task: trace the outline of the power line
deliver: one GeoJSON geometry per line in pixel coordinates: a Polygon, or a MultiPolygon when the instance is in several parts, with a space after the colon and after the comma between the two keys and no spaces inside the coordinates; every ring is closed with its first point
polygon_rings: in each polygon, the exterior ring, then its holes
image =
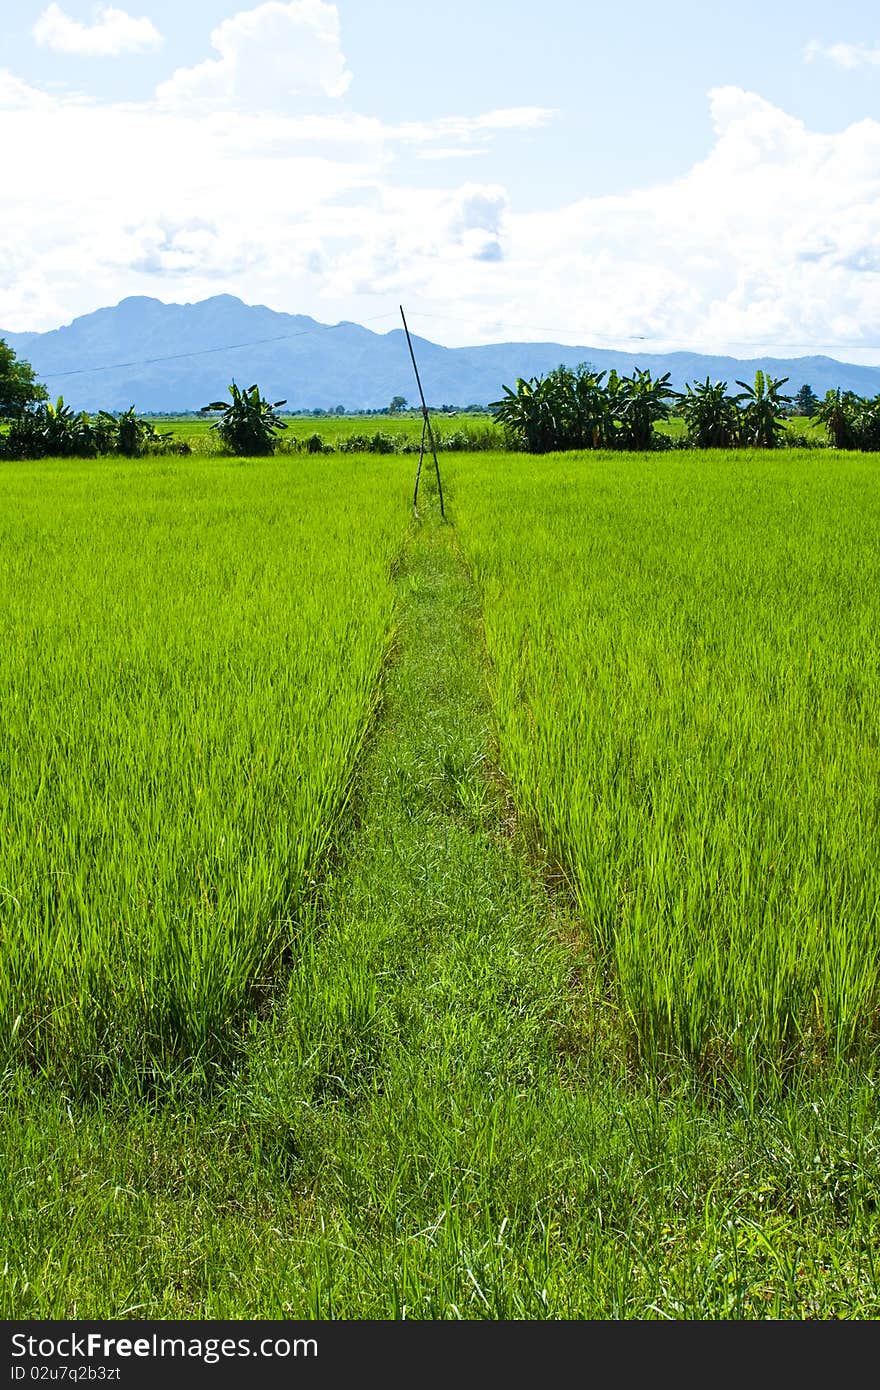
{"type": "MultiPolygon", "coordinates": [[[[40,374],[42,380],[48,380],[111,370],[116,370],[150,365],[273,343],[333,331],[347,325],[340,323],[333,325],[320,325],[314,329],[232,344],[223,345],[156,357],[81,368],[58,372],[40,374]]],[[[392,317],[389,312],[365,320],[365,322],[373,322],[392,317]]]]}
{"type": "MultiPolygon", "coordinates": [[[[566,327],[552,327],[521,324],[514,324],[507,320],[495,320],[500,326],[513,331],[559,334],[569,337],[588,336],[593,339],[602,339],[609,342],[645,342],[664,343],[680,341],[666,335],[654,334],[637,334],[627,335],[592,332],[582,335],[582,330],[576,330],[566,327]]],[[[738,346],[762,348],[766,352],[773,349],[802,347],[815,350],[821,348],[838,348],[848,350],[880,350],[880,343],[810,342],[792,342],[734,339],[738,346]]],[[[484,326],[485,320],[451,315],[433,314],[422,312],[418,317],[435,320],[484,326]]],[[[684,348],[679,350],[699,352],[699,355],[729,356],[733,354],[707,349],[684,348]]],[[[572,346],[590,346],[587,342],[572,346]]]]}
{"type": "MultiPolygon", "coordinates": [[[[526,332],[553,333],[568,336],[574,336],[581,331],[567,328],[550,328],[543,326],[513,324],[507,320],[495,320],[502,327],[513,331],[526,332]]],[[[458,316],[421,313],[419,317],[440,321],[483,325],[484,321],[473,318],[466,318],[458,316]]],[[[631,335],[622,339],[624,341],[660,341],[660,339],[653,339],[648,335],[631,335]]],[[[593,333],[591,337],[614,338],[620,341],[620,335],[612,335],[593,333]]]]}
{"type": "MultiPolygon", "coordinates": [[[[340,323],[333,325],[319,325],[315,328],[258,339],[221,345],[177,353],[40,374],[42,380],[53,380],[113,370],[135,368],[276,343],[338,330],[348,324],[340,323]]],[[[800,348],[810,349],[814,352],[820,349],[865,350],[880,351],[880,343],[836,343],[770,342],[736,339],[738,346],[762,349],[765,355],[774,350],[800,348]]],[[[617,335],[589,332],[585,336],[613,343],[666,343],[677,340],[655,334],[617,335]]],[[[569,328],[514,324],[506,320],[496,320],[502,327],[515,332],[537,332],[571,337],[580,335],[580,331],[569,328]]],[[[486,320],[453,315],[444,315],[421,312],[419,318],[437,321],[483,326],[486,320]]],[[[672,350],[693,352],[698,355],[729,356],[734,354],[715,349],[701,350],[691,346],[672,350]]],[[[364,319],[365,324],[396,317],[391,311],[364,319]]],[[[591,346],[583,343],[563,346],[591,346]]]]}

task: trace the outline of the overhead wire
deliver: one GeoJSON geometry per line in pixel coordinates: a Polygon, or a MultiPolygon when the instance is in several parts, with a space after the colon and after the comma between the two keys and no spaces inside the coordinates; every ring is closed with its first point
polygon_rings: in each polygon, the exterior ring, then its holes
{"type": "MultiPolygon", "coordinates": [[[[111,363],[41,374],[43,381],[62,377],[75,376],[94,372],[125,369],[173,361],[289,340],[324,332],[335,331],[347,325],[341,322],[334,325],[318,325],[313,329],[305,330],[237,343],[190,350],[185,352],[123,362],[111,363]]],[[[369,318],[364,322],[374,322],[394,316],[390,312],[369,318]]]]}
{"type": "MultiPolygon", "coordinates": [[[[762,348],[765,352],[773,349],[802,347],[816,350],[822,348],[840,348],[850,350],[880,350],[880,343],[828,342],[823,343],[734,339],[737,346],[762,348]]],[[[588,337],[603,339],[612,343],[623,342],[645,342],[666,343],[683,341],[664,334],[609,334],[588,330],[588,337]]],[[[572,337],[582,335],[582,329],[515,324],[505,320],[493,320],[493,324],[515,331],[549,333],[572,337]]],[[[421,312],[415,316],[432,320],[484,325],[485,319],[466,318],[458,316],[421,312]]],[[[687,347],[678,350],[697,352],[701,355],[733,355],[714,349],[687,347]]],[[[588,344],[575,344],[582,347],[588,344]]]]}
{"type": "MultiPolygon", "coordinates": [[[[317,325],[313,328],[256,339],[131,360],[101,364],[40,374],[44,381],[108,371],[143,367],[292,340],[338,330],[348,325],[345,321],[332,325],[317,325]]],[[[504,320],[493,320],[501,327],[514,332],[555,334],[567,337],[586,336],[607,341],[611,344],[628,343],[669,343],[677,340],[656,334],[613,335],[589,331],[585,334],[569,328],[514,324],[504,320]]],[[[833,342],[824,343],[770,342],[737,339],[737,346],[759,348],[765,356],[773,350],[800,348],[811,349],[814,353],[822,349],[865,350],[880,351],[880,343],[855,343],[833,342]]],[[[453,315],[438,314],[415,310],[414,318],[425,320],[484,326],[487,320],[453,315]]],[[[665,351],[689,351],[697,355],[730,356],[734,353],[690,346],[665,351]]],[[[363,325],[397,316],[390,311],[362,320],[363,325]]],[[[569,344],[588,348],[589,344],[569,344]]],[[[470,344],[471,347],[490,345],[470,344]]]]}

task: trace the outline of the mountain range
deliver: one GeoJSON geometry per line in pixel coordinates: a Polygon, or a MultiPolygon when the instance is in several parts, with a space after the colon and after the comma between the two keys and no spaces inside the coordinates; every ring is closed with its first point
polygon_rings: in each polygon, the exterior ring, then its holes
{"type": "MultiPolygon", "coordinates": [[[[168,304],[149,297],[131,297],[73,320],[69,325],[48,332],[0,333],[17,355],[28,361],[53,398],[60,394],[76,409],[124,410],[133,404],[140,412],[192,411],[224,396],[231,380],[245,387],[256,381],[269,400],[286,400],[289,410],[384,408],[396,394],[417,402],[418,394],[403,329],[380,334],[349,321],[327,326],[311,318],[247,304],[228,294],[189,304],[168,304]]],[[[759,368],[775,377],[788,377],[787,393],[808,383],[819,396],[836,386],[867,397],[880,394],[880,368],[850,364],[825,356],[739,359],[686,352],[647,353],[543,342],[509,342],[451,349],[413,335],[414,349],[429,406],[485,404],[502,396],[503,385],[545,373],[559,365],[589,362],[593,367],[628,374],[639,366],[659,375],[669,372],[675,388],[702,379],[751,382],[759,368]]]]}

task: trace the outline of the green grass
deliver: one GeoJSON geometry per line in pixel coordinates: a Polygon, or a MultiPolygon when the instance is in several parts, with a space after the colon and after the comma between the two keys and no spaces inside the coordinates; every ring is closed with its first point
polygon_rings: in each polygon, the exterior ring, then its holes
{"type": "Polygon", "coordinates": [[[633,1049],[657,1067],[675,1052],[742,1076],[790,1063],[873,1054],[880,1029],[880,880],[875,843],[880,752],[873,713],[880,700],[880,669],[874,656],[880,624],[880,467],[876,456],[787,451],[783,454],[567,455],[522,460],[501,479],[501,458],[451,467],[462,542],[477,579],[493,671],[500,760],[533,838],[568,878],[590,945],[602,965],[633,1049]]]}
{"type": "MultiPolygon", "coordinates": [[[[338,448],[339,442],[355,434],[370,435],[379,432],[418,443],[421,434],[422,420],[420,411],[409,410],[397,416],[348,414],[344,416],[281,415],[288,428],[278,436],[283,445],[303,441],[313,434],[319,434],[324,442],[338,448]]],[[[180,416],[175,418],[153,417],[158,432],[169,432],[177,438],[183,439],[199,452],[221,451],[220,443],[211,427],[213,417],[180,416]]],[[[454,416],[431,411],[432,425],[440,439],[459,430],[470,429],[475,430],[498,429],[491,413],[458,412],[454,416]]],[[[785,423],[793,433],[825,443],[825,429],[806,417],[793,417],[785,423]]],[[[676,439],[682,438],[685,432],[684,421],[676,416],[658,425],[660,432],[676,439]]]]}
{"type": "MultiPolygon", "coordinates": [[[[707,1090],[684,1064],[659,1079],[630,1068],[617,1049],[612,1007],[576,922],[515,848],[516,828],[506,788],[489,761],[493,725],[477,598],[459,554],[457,531],[427,519],[394,568],[398,639],[384,678],[382,714],[362,758],[357,794],[337,832],[332,856],[270,1011],[254,1018],[237,1062],[207,1086],[205,1076],[178,1070],[151,1103],[113,1093],[83,1104],[38,1082],[7,1088],[0,1193],[5,1219],[0,1309],[5,1317],[436,1319],[873,1317],[880,1312],[877,1260],[880,1125],[872,1079],[856,1071],[816,1072],[773,1094],[707,1090]]],[[[453,511],[474,503],[479,461],[469,461],[448,491],[453,511]]]]}
{"type": "MultiPolygon", "coordinates": [[[[811,417],[794,416],[786,418],[783,422],[786,433],[802,438],[809,442],[827,443],[826,431],[824,427],[811,417]]],[[[686,427],[683,418],[673,415],[669,419],[659,422],[656,428],[658,432],[677,440],[683,439],[686,433],[686,427]]]]}
{"type": "Polygon", "coordinates": [[[0,891],[4,946],[0,967],[0,1061],[58,1072],[68,1084],[90,1088],[108,1073],[149,1078],[182,1058],[223,1056],[239,1018],[264,994],[297,933],[297,917],[345,802],[354,760],[371,716],[393,621],[388,566],[400,543],[399,515],[408,486],[399,469],[364,461],[348,465],[329,519],[325,470],[316,461],[213,462],[159,461],[6,465],[0,475],[0,593],[6,626],[0,658],[2,713],[0,800],[0,891]]]}
{"type": "MultiPolygon", "coordinates": [[[[315,434],[319,435],[324,444],[338,449],[341,442],[355,435],[371,436],[378,432],[417,445],[421,436],[422,418],[420,411],[409,409],[398,415],[358,414],[314,416],[310,414],[287,415],[279,412],[287,427],[277,435],[282,452],[288,452],[315,434]]],[[[222,455],[225,449],[211,424],[219,418],[215,415],[148,416],[158,432],[185,442],[197,454],[222,455]]],[[[502,435],[491,413],[462,411],[451,414],[431,410],[431,420],[435,435],[440,441],[458,431],[497,431],[499,448],[503,445],[502,435]]],[[[827,443],[825,428],[806,417],[792,417],[784,423],[791,434],[802,436],[809,442],[827,443]]],[[[677,440],[684,438],[685,426],[681,418],[673,416],[657,425],[658,432],[677,440]]],[[[9,427],[0,421],[0,435],[9,427]]]]}
{"type": "MultiPolygon", "coordinates": [[[[373,436],[376,432],[418,444],[422,430],[422,417],[420,411],[409,410],[398,415],[288,415],[278,412],[288,428],[277,435],[283,450],[295,443],[301,443],[317,433],[325,444],[338,448],[340,442],[354,435],[373,436]]],[[[171,433],[174,437],[186,441],[195,452],[222,452],[222,446],[211,424],[218,416],[195,417],[183,416],[175,418],[152,417],[158,433],[171,433]]],[[[437,438],[441,439],[461,429],[483,430],[495,427],[492,415],[462,412],[452,415],[431,411],[431,422],[437,438]]]]}
{"type": "MultiPolygon", "coordinates": [[[[284,1318],[355,1319],[868,1318],[880,1315],[880,1138],[875,1053],[814,1038],[789,1067],[769,1045],[760,1075],[732,1051],[722,1069],[674,1033],[649,1048],[610,943],[626,917],[603,919],[558,881],[559,862],[576,884],[576,842],[551,839],[552,812],[587,788],[593,828],[620,828],[619,861],[638,890],[662,854],[671,915],[692,879],[686,787],[696,805],[721,782],[733,795],[710,801],[709,880],[729,842],[720,834],[752,796],[752,819],[737,822],[735,877],[714,885],[721,926],[730,921],[725,888],[766,943],[804,883],[794,874],[823,794],[840,791],[850,832],[872,811],[872,705],[874,460],[804,452],[803,456],[458,456],[443,467],[450,525],[439,525],[429,473],[418,527],[409,520],[410,469],[401,458],[288,460],[47,463],[4,471],[4,611],[11,615],[2,671],[4,719],[19,734],[10,767],[19,781],[0,825],[31,824],[6,868],[39,879],[41,837],[70,851],[82,895],[59,903],[100,927],[105,903],[126,902],[110,866],[188,864],[177,849],[236,820],[242,771],[260,771],[241,729],[279,730],[274,779],[255,778],[249,833],[223,870],[261,864],[276,894],[296,851],[297,802],[283,799],[306,763],[323,776],[346,738],[344,790],[311,809],[314,849],[309,888],[279,913],[286,945],[264,982],[215,1019],[211,1045],[156,1050],[150,1091],[124,1047],[115,1067],[67,1066],[57,1047],[11,1055],[2,1083],[0,1316],[8,1318],[284,1318]],[[786,814],[787,889],[758,917],[745,870],[764,853],[762,830],[786,814]],[[124,733],[143,707],[142,740],[153,782],[140,784],[124,733]],[[154,794],[176,813],[151,836],[136,834],[154,794]],[[806,634],[821,683],[806,706],[801,642],[806,634]],[[210,782],[211,815],[201,823],[190,794],[196,772],[210,782]],[[358,644],[368,636],[376,662],[354,698],[358,644]],[[22,777],[44,750],[55,760],[44,785],[22,777]],[[725,782],[726,756],[748,758],[741,781],[725,782]],[[780,742],[761,742],[769,693],[780,742]],[[312,756],[300,760],[301,715],[308,710],[312,756]],[[184,712],[173,748],[162,730],[184,712]],[[832,743],[838,761],[806,758],[832,743]],[[681,817],[658,836],[671,804],[681,817]]],[[[113,974],[81,978],[73,1055],[81,1033],[131,979],[123,951],[113,974]]],[[[834,838],[832,816],[815,853],[844,855],[825,892],[872,869],[857,834],[834,838]]],[[[166,900],[188,903],[190,878],[167,873],[166,900]]],[[[648,998],[665,961],[642,955],[648,998]]],[[[222,941],[209,900],[200,941],[222,941]]],[[[153,921],[142,904],[127,923],[135,937],[153,921]]],[[[686,975],[672,1001],[686,1012],[694,982],[686,975]]],[[[19,908],[0,907],[5,946],[19,908]]],[[[220,875],[215,884],[234,903],[238,885],[220,875]]],[[[210,976],[197,1001],[214,1010],[210,976]]]]}

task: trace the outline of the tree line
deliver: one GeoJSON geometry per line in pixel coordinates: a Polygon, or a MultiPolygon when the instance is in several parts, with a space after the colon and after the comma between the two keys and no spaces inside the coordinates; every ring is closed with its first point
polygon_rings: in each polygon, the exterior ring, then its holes
{"type": "MultiPolygon", "coordinates": [[[[782,394],[788,378],[773,378],[759,370],[752,384],[737,380],[739,391],[730,392],[725,381],[692,382],[682,392],[672,387],[669,372],[659,377],[637,367],[630,376],[595,370],[587,363],[574,368],[562,365],[542,377],[518,378],[515,387],[503,386],[504,397],[488,405],[507,448],[534,453],[578,449],[653,450],[667,448],[776,448],[784,445],[803,446],[804,439],[785,428],[793,405],[825,427],[827,443],[841,449],[880,450],[880,395],[869,400],[849,391],[829,390],[821,401],[806,385],[794,397],[782,394]],[[684,435],[678,440],[656,428],[673,415],[684,421],[684,435]]],[[[30,367],[0,339],[0,418],[10,426],[0,437],[0,458],[78,457],[117,453],[135,458],[150,453],[189,453],[189,445],[137,415],[133,406],[124,412],[75,412],[60,396],[54,404],[30,367]]],[[[276,413],[287,401],[268,402],[255,384],[245,390],[231,383],[228,400],[212,402],[202,410],[219,415],[212,425],[225,448],[237,455],[256,456],[274,453],[287,423],[276,413]]],[[[493,431],[463,431],[444,442],[446,448],[472,449],[497,447],[493,431]]],[[[408,451],[408,446],[380,432],[345,444],[367,452],[408,451]]],[[[333,452],[316,434],[302,445],[312,452],[333,452]]],[[[395,396],[388,413],[398,413],[407,403],[395,396]]]]}
{"type": "MultiPolygon", "coordinates": [[[[0,421],[9,422],[5,432],[0,432],[0,459],[37,459],[47,457],[94,457],[113,453],[135,458],[151,454],[190,454],[193,447],[170,432],[160,433],[152,422],[138,416],[133,406],[121,413],[74,411],[61,397],[51,403],[43,386],[36,380],[30,365],[17,359],[0,339],[0,421]]],[[[337,452],[396,453],[418,452],[418,442],[406,436],[377,431],[353,434],[332,444],[315,432],[304,438],[282,443],[279,437],[289,424],[277,413],[286,401],[269,402],[256,383],[243,390],[234,381],[228,387],[229,399],[210,402],[199,413],[216,415],[211,428],[228,454],[247,457],[267,456],[276,452],[333,453],[337,452]]],[[[435,425],[435,446],[447,450],[471,451],[498,448],[502,440],[495,429],[464,426],[442,437],[435,425]]],[[[407,404],[405,398],[396,396],[384,414],[400,414],[407,404]]]]}
{"type": "Polygon", "coordinates": [[[796,404],[825,427],[828,444],[841,449],[880,450],[880,396],[867,400],[851,392],[830,389],[820,401],[807,385],[794,398],[781,392],[789,377],[773,378],[759,370],[752,384],[737,380],[738,392],[730,392],[726,381],[688,382],[683,393],[670,385],[670,372],[656,378],[647,370],[635,369],[631,376],[595,370],[586,363],[574,368],[561,365],[543,377],[519,378],[514,388],[505,385],[503,397],[488,406],[504,429],[509,446],[536,453],[574,449],[616,449],[646,451],[663,448],[775,448],[785,445],[803,446],[803,439],[787,430],[785,421],[796,404]],[[684,434],[679,441],[657,430],[657,425],[674,415],[684,421],[684,434]]]}
{"type": "Polygon", "coordinates": [[[159,433],[150,422],[139,417],[133,407],[119,413],[100,411],[93,415],[84,411],[76,412],[59,396],[55,402],[50,401],[45,386],[37,380],[30,364],[17,356],[4,340],[0,339],[0,421],[9,422],[9,427],[0,437],[0,459],[28,459],[46,457],[84,457],[116,453],[136,458],[150,452],[189,452],[172,435],[159,433]]]}

